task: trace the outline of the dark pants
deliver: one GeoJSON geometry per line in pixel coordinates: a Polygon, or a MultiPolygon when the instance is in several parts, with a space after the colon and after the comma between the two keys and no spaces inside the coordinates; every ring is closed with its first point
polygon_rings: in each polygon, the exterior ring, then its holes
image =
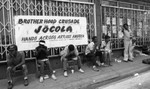
{"type": "Polygon", "coordinates": [[[50,63],[49,60],[44,61],[40,60],[39,60],[37,61],[40,66],[40,76],[44,76],[44,68],[45,64],[48,66],[50,73],[51,76],[53,73],[53,71],[50,63]]]}
{"type": "Polygon", "coordinates": [[[104,52],[100,51],[96,51],[95,56],[98,57],[98,58],[100,62],[100,63],[104,63],[104,52]]]}
{"type": "Polygon", "coordinates": [[[105,60],[108,65],[111,65],[110,60],[111,62],[111,53],[107,51],[105,51],[104,54],[105,60]]]}
{"type": "MultiPolygon", "coordinates": [[[[62,59],[63,65],[63,70],[66,71],[67,69],[67,67],[68,63],[67,65],[68,60],[73,60],[73,58],[71,58],[67,57],[69,58],[64,58],[62,59]]],[[[77,61],[78,69],[82,68],[81,67],[81,59],[78,55],[76,58],[78,59],[73,61],[77,61]]]]}
{"type": "MultiPolygon", "coordinates": [[[[12,76],[16,71],[13,71],[14,66],[8,66],[7,69],[7,75],[8,81],[12,81],[12,76]]],[[[27,67],[24,63],[22,66],[17,67],[17,69],[15,70],[22,70],[25,78],[26,77],[27,77],[28,72],[27,67]]]]}
{"type": "Polygon", "coordinates": [[[96,53],[89,53],[86,55],[86,59],[87,58],[92,62],[93,66],[96,66],[97,65],[96,61],[98,60],[102,63],[104,63],[104,60],[103,55],[101,51],[97,51],[96,53]]]}

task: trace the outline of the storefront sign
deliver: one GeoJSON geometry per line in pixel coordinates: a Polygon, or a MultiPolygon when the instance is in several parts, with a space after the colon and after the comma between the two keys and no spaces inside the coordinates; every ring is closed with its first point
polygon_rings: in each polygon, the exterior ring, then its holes
{"type": "Polygon", "coordinates": [[[36,49],[34,48],[38,46],[38,41],[40,40],[44,40],[46,41],[46,45],[48,48],[53,47],[58,47],[65,46],[69,44],[80,45],[88,44],[87,32],[86,28],[87,26],[87,22],[85,17],[68,17],[46,16],[15,16],[15,38],[17,46],[19,51],[30,50],[36,49]]]}

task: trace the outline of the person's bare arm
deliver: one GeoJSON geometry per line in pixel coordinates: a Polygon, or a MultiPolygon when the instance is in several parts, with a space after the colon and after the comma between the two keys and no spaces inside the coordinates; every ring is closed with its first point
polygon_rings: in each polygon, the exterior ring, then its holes
{"type": "Polygon", "coordinates": [[[22,57],[21,58],[21,62],[19,64],[15,66],[16,68],[24,64],[25,64],[25,56],[23,52],[21,52],[22,57]]]}

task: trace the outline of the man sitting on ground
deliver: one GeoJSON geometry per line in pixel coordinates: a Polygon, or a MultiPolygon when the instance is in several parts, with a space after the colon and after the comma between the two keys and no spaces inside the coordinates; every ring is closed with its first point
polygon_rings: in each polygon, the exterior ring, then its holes
{"type": "Polygon", "coordinates": [[[24,75],[24,84],[26,87],[29,83],[28,82],[28,77],[27,76],[28,72],[27,67],[25,63],[25,56],[23,52],[19,52],[17,51],[17,47],[14,43],[12,46],[11,44],[8,48],[8,52],[9,52],[6,59],[7,61],[7,66],[8,64],[7,71],[8,85],[8,89],[12,89],[13,87],[12,74],[16,72],[18,70],[22,70],[24,75]]]}
{"type": "Polygon", "coordinates": [[[73,45],[73,44],[69,44],[71,45],[66,46],[64,50],[62,52],[61,50],[60,56],[61,54],[61,59],[63,63],[64,76],[67,77],[68,76],[67,71],[67,61],[72,60],[73,60],[77,61],[77,65],[78,65],[79,72],[84,73],[84,72],[81,68],[81,57],[80,59],[78,51],[76,47],[76,46],[73,45]]]}
{"type": "MultiPolygon", "coordinates": [[[[40,66],[40,82],[43,82],[44,78],[44,65],[47,64],[50,72],[51,78],[55,80],[57,79],[55,75],[54,76],[54,71],[53,71],[48,58],[48,54],[47,47],[45,45],[45,41],[44,40],[40,40],[39,42],[39,46],[37,47],[36,48],[36,56],[37,62],[40,66]]],[[[46,77],[49,77],[47,74],[46,77]]]]}

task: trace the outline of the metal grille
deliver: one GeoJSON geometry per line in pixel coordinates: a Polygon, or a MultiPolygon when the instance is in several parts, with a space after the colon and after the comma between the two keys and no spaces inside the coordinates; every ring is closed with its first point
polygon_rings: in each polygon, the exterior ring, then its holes
{"type": "MultiPolygon", "coordinates": [[[[94,10],[95,12],[94,3],[83,2],[67,1],[62,1],[40,0],[0,0],[0,59],[1,63],[3,61],[5,62],[7,51],[7,47],[11,44],[15,43],[14,32],[13,17],[16,15],[32,15],[51,16],[62,16],[81,17],[86,17],[87,19],[87,26],[88,38],[91,39],[91,38],[95,33],[95,15],[94,10]]],[[[49,48],[49,56],[51,56],[51,57],[59,55],[59,52],[65,47],[60,47],[56,48],[49,48]]],[[[33,50],[29,50],[24,52],[27,59],[32,59],[35,55],[35,51],[33,50]]],[[[85,48],[85,45],[79,45],[77,47],[79,51],[79,52],[83,52],[85,48]]]]}
{"type": "Polygon", "coordinates": [[[119,38],[120,32],[119,34],[119,30],[123,29],[122,28],[122,26],[124,23],[128,23],[129,27],[132,31],[134,36],[136,37],[137,41],[136,45],[142,46],[143,45],[149,45],[150,41],[150,37],[149,39],[150,33],[150,25],[148,21],[149,21],[149,17],[148,17],[150,14],[147,12],[150,10],[143,9],[147,6],[145,6],[134,4],[122,2],[112,1],[108,1],[103,0],[102,5],[102,17],[103,33],[107,34],[111,36],[111,40],[113,44],[112,50],[113,49],[120,49],[124,48],[123,41],[123,39],[121,38],[119,38]],[[117,3],[118,4],[113,4],[113,3],[117,3]],[[107,30],[106,32],[104,31],[107,30]]]}

